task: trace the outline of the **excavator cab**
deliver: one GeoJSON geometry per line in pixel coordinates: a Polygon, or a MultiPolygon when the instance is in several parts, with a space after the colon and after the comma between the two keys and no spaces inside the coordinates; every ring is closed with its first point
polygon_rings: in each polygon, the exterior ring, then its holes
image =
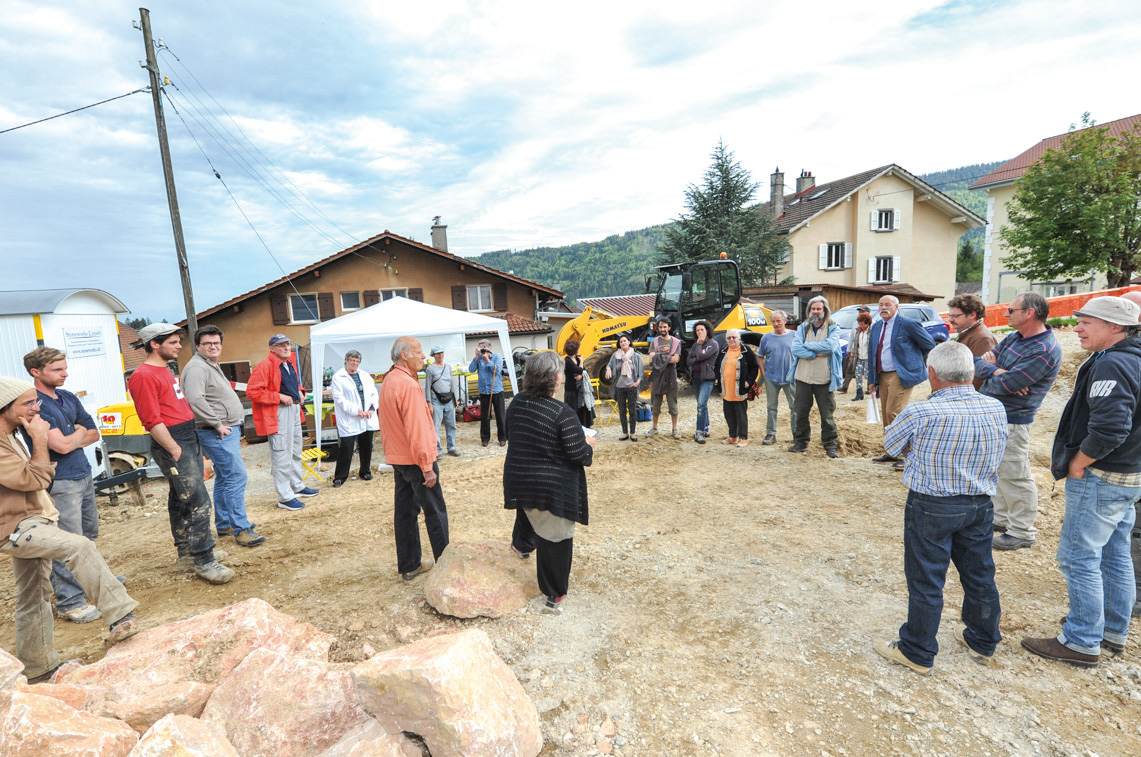
{"type": "Polygon", "coordinates": [[[671,333],[690,344],[695,338],[693,331],[694,325],[703,320],[708,320],[713,324],[719,324],[740,303],[741,289],[739,273],[736,261],[728,259],[658,266],[660,276],[655,303],[655,312],[659,318],[666,317],[671,321],[671,333]]]}

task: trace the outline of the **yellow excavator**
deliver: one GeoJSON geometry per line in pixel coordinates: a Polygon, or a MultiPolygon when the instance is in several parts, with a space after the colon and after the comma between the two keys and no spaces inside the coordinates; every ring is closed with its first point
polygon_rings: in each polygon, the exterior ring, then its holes
{"type": "Polygon", "coordinates": [[[724,345],[724,333],[731,328],[741,330],[743,342],[755,349],[764,333],[771,331],[771,310],[742,297],[738,264],[723,255],[716,260],[658,266],[654,274],[647,276],[647,292],[656,291],[653,315],[619,316],[588,306],[581,315],[570,321],[560,331],[556,345],[556,351],[565,356],[565,343],[572,339],[580,342],[579,354],[584,357],[584,368],[591,378],[598,378],[605,397],[609,395],[609,381],[605,379],[604,371],[621,335],[630,338],[635,348],[644,351],[653,335],[653,325],[662,318],[670,322],[671,334],[683,340],[682,365],[685,366],[685,353],[695,341],[694,325],[704,319],[713,324],[716,339],[724,345]]]}

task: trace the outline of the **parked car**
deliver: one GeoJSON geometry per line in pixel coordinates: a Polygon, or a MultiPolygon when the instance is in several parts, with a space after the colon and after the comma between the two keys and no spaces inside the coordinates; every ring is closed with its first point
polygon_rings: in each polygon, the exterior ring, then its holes
{"type": "MultiPolygon", "coordinates": [[[[950,336],[949,329],[933,306],[920,303],[900,303],[898,315],[921,323],[937,344],[949,340],[950,336]]],[[[852,305],[839,309],[832,314],[832,320],[839,326],[842,349],[842,356],[846,356],[847,346],[851,330],[855,327],[859,305],[852,305]]],[[[867,304],[874,323],[880,320],[877,303],[867,304]]]]}

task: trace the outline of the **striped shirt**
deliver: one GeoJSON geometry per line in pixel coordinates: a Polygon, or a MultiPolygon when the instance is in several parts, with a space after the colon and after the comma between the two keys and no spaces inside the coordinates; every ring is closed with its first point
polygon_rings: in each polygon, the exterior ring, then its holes
{"type": "Polygon", "coordinates": [[[909,403],[885,432],[884,445],[889,454],[899,455],[909,447],[902,482],[915,492],[932,496],[947,497],[965,495],[995,495],[999,464],[1003,455],[1008,429],[1005,409],[999,401],[976,392],[970,384],[950,386],[933,393],[926,401],[909,403]]]}
{"type": "Polygon", "coordinates": [[[1062,358],[1062,352],[1050,326],[1046,326],[1046,332],[1025,338],[1017,330],[1005,337],[993,350],[997,359],[997,365],[991,365],[980,358],[975,359],[976,376],[984,379],[979,392],[997,399],[1006,407],[1008,424],[1029,424],[1033,422],[1037,410],[1057,377],[1062,358]],[[1005,373],[995,375],[996,368],[1005,369],[1005,373]],[[1017,393],[1024,389],[1030,390],[1024,396],[1017,393]]]}

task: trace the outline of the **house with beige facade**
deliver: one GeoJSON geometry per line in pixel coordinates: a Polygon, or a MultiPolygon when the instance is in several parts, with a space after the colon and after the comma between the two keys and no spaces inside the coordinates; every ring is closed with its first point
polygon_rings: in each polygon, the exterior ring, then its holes
{"type": "Polygon", "coordinates": [[[820,185],[811,173],[803,170],[792,193],[787,193],[782,171],[772,173],[770,201],[758,208],[772,217],[776,230],[788,236],[791,253],[779,276],[792,278],[798,283],[853,287],[893,285],[932,295],[938,308],[954,295],[958,241],[962,234],[985,223],[983,219],[924,181],[894,163],[820,185]]]}
{"type": "MultiPolygon", "coordinates": [[[[1009,252],[1001,240],[1000,231],[1008,224],[1009,216],[1007,205],[1013,199],[1018,181],[1030,166],[1037,162],[1047,150],[1058,149],[1069,132],[1044,139],[1014,158],[1007,161],[971,185],[970,189],[984,189],[988,192],[982,289],[981,296],[986,304],[996,304],[1012,301],[1017,294],[1024,291],[1037,291],[1047,297],[1052,297],[1103,289],[1107,283],[1106,274],[1098,272],[1083,280],[1035,281],[1023,278],[1023,273],[1007,261],[1009,252]]],[[[1141,127],[1141,113],[1130,117],[1090,127],[1109,130],[1114,137],[1141,127]]]]}

